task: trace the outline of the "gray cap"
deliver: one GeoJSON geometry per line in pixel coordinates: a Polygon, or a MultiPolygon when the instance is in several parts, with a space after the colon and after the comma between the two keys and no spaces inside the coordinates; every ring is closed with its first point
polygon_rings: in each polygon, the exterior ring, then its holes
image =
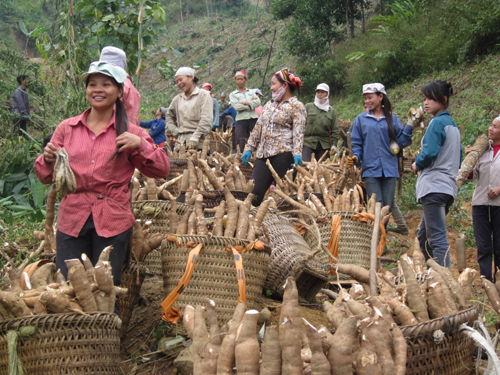
{"type": "Polygon", "coordinates": [[[99,61],[104,62],[112,63],[126,71],[127,69],[127,64],[126,55],[124,51],[116,47],[111,46],[107,46],[102,49],[101,54],[99,61]]]}
{"type": "Polygon", "coordinates": [[[161,110],[162,115],[166,115],[168,110],[168,108],[164,107],[160,107],[160,112],[161,110]]]}

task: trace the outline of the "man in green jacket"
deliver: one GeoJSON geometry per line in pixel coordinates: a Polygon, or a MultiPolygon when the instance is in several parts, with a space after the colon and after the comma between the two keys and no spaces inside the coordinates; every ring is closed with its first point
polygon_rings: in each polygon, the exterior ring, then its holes
{"type": "Polygon", "coordinates": [[[336,146],[339,137],[338,120],[336,112],[329,104],[329,87],[326,83],[322,83],[317,86],[314,103],[306,103],[307,118],[304,137],[302,158],[304,162],[309,162],[313,153],[315,154],[315,158],[318,159],[334,145],[336,146]]]}

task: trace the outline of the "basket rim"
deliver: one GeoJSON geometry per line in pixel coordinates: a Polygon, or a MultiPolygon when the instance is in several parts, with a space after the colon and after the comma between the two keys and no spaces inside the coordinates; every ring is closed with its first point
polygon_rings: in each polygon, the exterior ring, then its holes
{"type": "MultiPolygon", "coordinates": [[[[195,244],[212,245],[234,245],[246,247],[251,241],[230,237],[207,235],[182,235],[171,233],[166,233],[163,241],[167,242],[167,236],[170,235],[175,236],[177,240],[181,245],[185,245],[192,240],[195,244]]],[[[240,253],[242,254],[249,253],[254,251],[259,252],[264,252],[271,256],[271,249],[266,243],[262,251],[253,249],[249,251],[240,253]]]]}
{"type": "Polygon", "coordinates": [[[25,326],[34,326],[37,328],[43,328],[47,329],[59,327],[71,324],[81,325],[90,328],[100,323],[100,322],[109,320],[109,323],[117,329],[121,328],[121,321],[118,315],[112,313],[95,311],[97,312],[85,312],[85,314],[77,313],[69,313],[47,314],[27,316],[9,319],[4,320],[0,322],[0,334],[4,334],[11,330],[15,330],[25,326]]]}
{"type": "Polygon", "coordinates": [[[450,315],[437,318],[424,322],[413,325],[401,326],[400,328],[405,337],[413,339],[423,336],[431,335],[437,330],[447,331],[456,329],[460,324],[476,320],[478,316],[478,310],[476,306],[470,306],[469,308],[450,315]]]}

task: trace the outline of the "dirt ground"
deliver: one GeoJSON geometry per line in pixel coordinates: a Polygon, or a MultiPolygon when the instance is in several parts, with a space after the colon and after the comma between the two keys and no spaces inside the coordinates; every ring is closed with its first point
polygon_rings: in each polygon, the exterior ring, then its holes
{"type": "MultiPolygon", "coordinates": [[[[141,296],[135,308],[131,319],[126,337],[122,340],[121,349],[122,367],[123,373],[132,375],[147,374],[178,374],[172,363],[179,351],[183,349],[182,346],[168,354],[156,353],[159,340],[163,337],[174,337],[178,334],[187,337],[181,323],[177,326],[167,324],[161,321],[162,312],[161,303],[165,297],[163,289],[163,282],[160,276],[146,278],[142,287],[141,296]]],[[[414,244],[415,233],[421,220],[421,211],[417,210],[405,214],[410,233],[406,236],[389,232],[387,237],[387,241],[390,253],[387,257],[395,259],[407,252],[411,255],[414,244]]],[[[477,262],[476,248],[467,248],[467,267],[477,269],[477,274],[473,291],[474,300],[482,315],[492,309],[483,303],[484,293],[480,285],[479,268],[477,262]]],[[[330,326],[321,308],[321,300],[317,304],[305,305],[301,306],[301,316],[315,326],[330,326]]],[[[461,233],[450,225],[448,229],[448,238],[450,245],[452,271],[455,277],[459,275],[456,263],[455,241],[461,233]]],[[[268,308],[272,314],[268,324],[277,324],[281,309],[281,302],[262,296],[261,305],[268,308]]],[[[470,211],[470,205],[465,204],[464,208],[470,211]]]]}

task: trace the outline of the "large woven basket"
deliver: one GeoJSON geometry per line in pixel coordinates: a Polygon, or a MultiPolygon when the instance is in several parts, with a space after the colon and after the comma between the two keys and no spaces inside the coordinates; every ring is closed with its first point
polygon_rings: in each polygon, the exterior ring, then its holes
{"type": "MultiPolygon", "coordinates": [[[[339,240],[339,263],[357,265],[369,270],[370,266],[370,252],[371,240],[373,229],[373,225],[362,223],[357,220],[353,222],[352,217],[355,213],[351,212],[329,212],[328,214],[321,216],[330,219],[324,223],[317,223],[321,237],[322,246],[327,246],[330,240],[331,234],[331,217],[336,214],[341,214],[341,228],[339,240]]],[[[304,238],[311,248],[315,249],[318,244],[317,234],[309,229],[304,236],[304,238]]],[[[326,253],[320,253],[318,256],[323,265],[330,262],[326,253]]],[[[339,274],[339,279],[349,279],[348,275],[339,274]]]]}
{"type": "MultiPolygon", "coordinates": [[[[149,228],[149,236],[158,233],[165,233],[169,232],[170,212],[170,201],[155,200],[153,201],[140,201],[132,202],[131,205],[132,210],[136,219],[140,219],[144,221],[151,221],[152,223],[149,228]],[[143,208],[147,206],[153,207],[156,209],[154,214],[147,214],[143,208]]],[[[190,206],[183,203],[176,203],[176,210],[179,219],[190,206]]]]}
{"type": "Polygon", "coordinates": [[[31,336],[19,336],[17,347],[17,354],[21,362],[25,375],[93,374],[116,375],[121,374],[120,365],[120,339],[119,334],[121,321],[116,314],[95,312],[95,313],[78,314],[74,313],[41,315],[11,319],[0,322],[0,375],[10,375],[7,336],[8,331],[19,331],[22,327],[35,326],[35,334],[31,336]]]}
{"type": "MultiPolygon", "coordinates": [[[[204,196],[203,203],[206,208],[212,208],[216,207],[220,205],[221,201],[225,201],[225,196],[222,190],[208,190],[204,196]]],[[[242,201],[246,199],[249,193],[244,191],[231,190],[231,192],[235,199],[242,201]]]]}
{"type": "Polygon", "coordinates": [[[292,275],[295,278],[299,296],[309,301],[313,300],[316,295],[323,287],[328,280],[328,276],[324,271],[320,262],[317,256],[312,257],[313,252],[310,247],[296,229],[294,224],[284,217],[276,215],[266,215],[263,224],[267,229],[270,235],[270,245],[272,250],[270,267],[265,281],[264,288],[271,291],[275,294],[282,296],[284,292],[283,286],[287,278],[292,275]]]}
{"type": "Polygon", "coordinates": [[[408,347],[406,373],[408,375],[432,375],[436,374],[459,375],[469,375],[473,366],[473,356],[475,343],[472,339],[458,332],[459,326],[464,323],[471,326],[478,316],[478,311],[476,307],[472,307],[468,309],[452,315],[409,326],[402,326],[401,329],[406,339],[408,347]],[[441,343],[437,344],[433,335],[436,330],[442,330],[445,334],[441,343]]]}
{"type": "Polygon", "coordinates": [[[146,272],[149,274],[154,274],[152,275],[160,276],[162,275],[161,258],[161,252],[158,250],[152,250],[146,257],[144,260],[144,264],[146,268],[146,272]]]}
{"type": "MultiPolygon", "coordinates": [[[[176,235],[180,247],[175,243],[164,240],[162,244],[162,264],[164,289],[167,295],[174,290],[185,271],[189,253],[191,249],[186,246],[187,242],[192,241],[197,244],[203,243],[203,247],[197,259],[192,276],[188,284],[173,306],[182,309],[187,305],[206,305],[207,298],[214,300],[220,324],[225,324],[232,317],[238,297],[237,273],[232,252],[226,250],[227,244],[246,246],[250,242],[226,237],[176,235]]],[[[267,246],[263,251],[252,250],[242,254],[244,271],[246,278],[246,296],[248,309],[259,309],[258,301],[262,294],[264,281],[269,268],[270,250],[267,246]]]]}
{"type": "Polygon", "coordinates": [[[122,321],[122,325],[120,331],[120,337],[124,338],[127,331],[128,327],[134,308],[136,305],[140,296],[140,292],[146,273],[146,268],[144,264],[138,264],[135,262],[130,262],[128,266],[122,271],[121,287],[129,289],[126,296],[119,298],[120,312],[120,317],[122,321]]]}
{"type": "Polygon", "coordinates": [[[231,150],[231,146],[228,144],[224,142],[220,141],[210,140],[209,147],[210,153],[217,152],[225,156],[231,155],[230,154],[231,150]]]}

